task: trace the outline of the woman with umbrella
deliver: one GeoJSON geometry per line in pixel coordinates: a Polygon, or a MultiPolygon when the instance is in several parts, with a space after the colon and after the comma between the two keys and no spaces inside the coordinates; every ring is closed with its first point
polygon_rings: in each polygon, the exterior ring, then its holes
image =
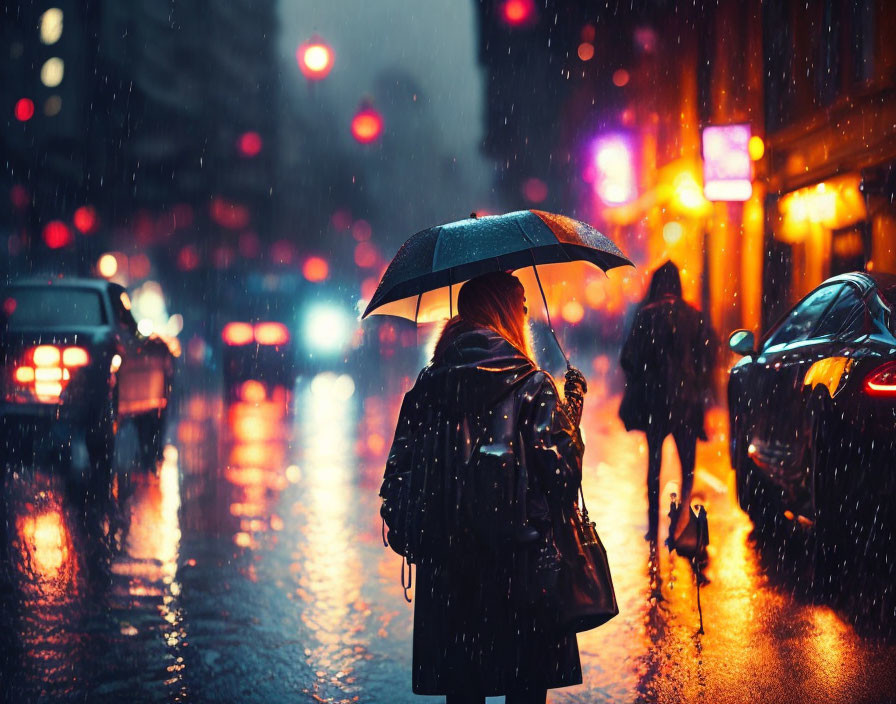
{"type": "MultiPolygon", "coordinates": [[[[574,368],[567,373],[564,402],[549,374],[536,367],[527,333],[525,299],[522,285],[509,273],[490,273],[470,280],[459,290],[457,315],[448,322],[436,346],[432,361],[416,381],[413,409],[407,402],[400,415],[393,452],[400,449],[415,426],[422,423],[429,431],[420,463],[427,465],[436,484],[449,485],[469,460],[470,444],[482,444],[487,462],[518,466],[512,485],[452,487],[451,497],[460,496],[428,530],[427,559],[418,561],[413,651],[413,691],[418,694],[445,694],[448,704],[483,702],[485,697],[506,694],[508,703],[545,702],[547,689],[581,683],[581,671],[575,634],[556,630],[543,611],[550,599],[551,576],[559,570],[558,533],[569,529],[563,518],[572,510],[581,477],[583,445],[578,428],[586,382],[574,368]],[[488,437],[475,439],[480,422],[488,437]]],[[[498,476],[480,463],[475,471],[498,476]]]]}
{"type": "Polygon", "coordinates": [[[486,696],[506,695],[508,704],[545,703],[547,689],[581,683],[582,676],[575,631],[558,624],[558,596],[564,555],[574,560],[575,528],[571,521],[581,483],[584,446],[579,429],[586,383],[581,373],[570,365],[561,395],[551,375],[536,366],[528,334],[526,299],[523,284],[506,270],[534,263],[547,253],[550,261],[571,261],[578,247],[607,268],[629,261],[599,233],[576,235],[575,227],[588,228],[567,218],[553,221],[566,238],[567,252],[545,214],[523,211],[495,218],[472,219],[416,234],[395,256],[367,310],[403,314],[417,321],[437,304],[432,292],[441,286],[453,314],[455,281],[467,279],[456,295],[456,310],[443,329],[431,359],[403,401],[381,491],[390,545],[417,566],[412,683],[415,694],[446,695],[447,704],[482,703],[486,696]],[[397,521],[403,503],[425,506],[397,521]]]}

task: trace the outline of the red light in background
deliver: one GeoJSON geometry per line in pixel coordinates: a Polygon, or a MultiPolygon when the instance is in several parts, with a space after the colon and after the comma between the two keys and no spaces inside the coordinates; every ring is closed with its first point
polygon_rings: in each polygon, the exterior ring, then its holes
{"type": "Polygon", "coordinates": [[[379,277],[368,277],[363,280],[361,284],[361,299],[370,300],[376,291],[379,281],[379,277]]]}
{"type": "Polygon", "coordinates": [[[302,269],[303,276],[309,281],[314,282],[320,282],[326,279],[329,275],[329,266],[326,260],[317,256],[312,256],[305,260],[302,269]]]}
{"type": "Polygon", "coordinates": [[[60,221],[52,221],[46,225],[43,231],[43,238],[48,247],[52,249],[59,249],[71,244],[73,240],[72,232],[66,224],[60,221]]]}
{"type": "Polygon", "coordinates": [[[62,362],[63,366],[71,368],[85,366],[89,363],[90,359],[88,352],[84,348],[78,347],[66,347],[62,353],[62,362]]]}
{"type": "Polygon", "coordinates": [[[595,39],[596,35],[596,31],[594,25],[588,24],[582,27],[581,34],[581,38],[582,42],[593,43],[595,39]]]}
{"type": "Polygon", "coordinates": [[[73,217],[73,221],[76,228],[81,232],[85,234],[92,232],[96,226],[97,220],[96,211],[93,206],[81,206],[75,210],[73,217]]]}
{"type": "Polygon", "coordinates": [[[330,220],[332,227],[337,230],[349,230],[352,226],[352,216],[350,212],[343,209],[333,211],[330,220]]]}
{"type": "Polygon", "coordinates": [[[261,136],[256,132],[250,131],[241,135],[238,140],[237,145],[239,151],[242,156],[250,158],[258,155],[262,149],[263,143],[261,136]]]}
{"type": "Polygon", "coordinates": [[[271,245],[270,256],[271,260],[278,264],[288,265],[292,263],[296,254],[295,248],[292,243],[286,240],[278,240],[271,245]]]}
{"type": "Polygon", "coordinates": [[[12,187],[10,191],[10,200],[13,206],[17,209],[25,209],[28,205],[30,201],[29,193],[25,187],[17,184],[12,187]]]}
{"type": "Polygon", "coordinates": [[[251,343],[254,339],[254,331],[250,324],[242,322],[232,322],[225,325],[222,331],[222,340],[227,344],[233,346],[245,345],[251,343]]]}
{"type": "Polygon", "coordinates": [[[16,119],[22,122],[25,122],[29,120],[33,117],[35,110],[33,100],[26,98],[21,98],[15,103],[14,112],[16,119]]]}
{"type": "Polygon", "coordinates": [[[137,280],[149,277],[151,266],[149,258],[143,254],[133,254],[128,261],[128,270],[131,278],[137,280]]]}
{"type": "Polygon", "coordinates": [[[189,271],[197,268],[200,262],[200,258],[196,248],[191,245],[187,245],[182,248],[178,255],[178,268],[184,271],[189,271]]]}
{"type": "Polygon", "coordinates": [[[354,260],[357,266],[361,268],[370,268],[376,266],[379,260],[379,253],[376,247],[370,241],[361,241],[356,247],[354,253],[354,260]]]}
{"type": "Polygon", "coordinates": [[[333,65],[333,53],[330,47],[318,38],[314,37],[310,41],[299,46],[296,52],[297,63],[304,76],[310,80],[321,80],[329,74],[333,65]]]}
{"type": "Polygon", "coordinates": [[[578,46],[577,53],[579,59],[586,62],[590,60],[594,57],[595,50],[593,44],[589,42],[583,42],[578,46]]]}
{"type": "Polygon", "coordinates": [[[351,228],[353,238],[357,241],[360,242],[370,239],[372,233],[372,229],[369,223],[362,219],[355,221],[351,228]]]}
{"type": "Polygon", "coordinates": [[[630,79],[630,75],[628,71],[624,69],[619,69],[614,72],[612,79],[615,86],[620,87],[627,85],[630,79]]]}
{"type": "Polygon", "coordinates": [[[360,110],[354,116],[351,123],[351,130],[354,137],[359,143],[366,144],[375,141],[380,137],[383,129],[383,120],[379,113],[370,106],[362,106],[360,110]]]}
{"type": "Polygon", "coordinates": [[[501,5],[500,12],[502,20],[508,25],[514,27],[518,27],[528,25],[534,22],[536,14],[536,8],[533,0],[506,0],[501,5]]]}
{"type": "Polygon", "coordinates": [[[289,340],[289,333],[286,327],[282,324],[278,322],[263,322],[255,325],[254,330],[254,338],[257,343],[264,345],[269,345],[274,346],[286,344],[289,340]]]}
{"type": "Polygon", "coordinates": [[[210,206],[210,213],[212,220],[224,227],[230,229],[239,229],[247,226],[250,219],[249,209],[245,206],[235,203],[228,202],[222,198],[217,197],[212,199],[210,206]]]}
{"type": "Polygon", "coordinates": [[[524,182],[522,190],[526,199],[535,204],[541,203],[547,198],[548,192],[547,186],[541,179],[535,178],[529,178],[524,182]]]}

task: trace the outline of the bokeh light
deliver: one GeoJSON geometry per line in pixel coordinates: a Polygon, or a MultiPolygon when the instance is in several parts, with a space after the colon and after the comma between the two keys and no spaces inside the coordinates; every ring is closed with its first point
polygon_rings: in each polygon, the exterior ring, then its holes
{"type": "Polygon", "coordinates": [[[628,84],[630,79],[630,75],[628,71],[624,69],[619,69],[614,72],[612,79],[615,86],[619,87],[623,87],[628,84]]]}
{"type": "Polygon", "coordinates": [[[24,122],[29,120],[33,117],[35,108],[32,100],[28,98],[21,98],[16,103],[14,109],[14,114],[17,120],[24,122]]]}
{"type": "Polygon", "coordinates": [[[115,276],[118,271],[118,263],[114,254],[106,253],[99,258],[97,265],[97,270],[101,277],[109,279],[115,276]]]}
{"type": "Polygon", "coordinates": [[[247,131],[240,136],[237,142],[237,147],[240,154],[245,157],[250,158],[256,156],[261,152],[263,145],[263,141],[258,132],[252,131],[247,131]]]}
{"type": "Polygon", "coordinates": [[[75,227],[85,235],[93,231],[97,223],[96,209],[92,206],[86,206],[82,206],[76,209],[73,216],[73,222],[75,227]]]}
{"type": "Polygon", "coordinates": [[[312,256],[305,260],[302,267],[303,276],[309,281],[314,282],[320,282],[326,280],[329,275],[329,266],[328,261],[318,256],[312,256]]]}
{"type": "Polygon", "coordinates": [[[72,230],[63,222],[57,220],[49,222],[44,228],[43,233],[43,238],[47,246],[52,249],[58,249],[70,245],[73,240],[72,230]]]}
{"type": "Polygon", "coordinates": [[[330,72],[333,66],[333,53],[331,48],[318,38],[313,39],[297,48],[296,57],[299,67],[305,77],[315,81],[324,79],[330,72]]]}
{"type": "Polygon", "coordinates": [[[379,113],[370,107],[363,107],[354,116],[351,123],[351,131],[353,136],[359,143],[366,144],[376,141],[381,135],[383,128],[383,120],[379,113]]]}

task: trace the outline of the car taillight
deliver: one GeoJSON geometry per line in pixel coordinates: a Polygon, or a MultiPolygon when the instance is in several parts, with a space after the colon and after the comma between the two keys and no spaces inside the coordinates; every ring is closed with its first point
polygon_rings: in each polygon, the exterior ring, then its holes
{"type": "Polygon", "coordinates": [[[227,345],[238,346],[249,344],[254,341],[254,332],[252,326],[247,323],[241,322],[232,322],[225,325],[222,331],[222,339],[227,345]]]}
{"type": "Polygon", "coordinates": [[[865,379],[863,386],[864,392],[869,395],[876,396],[892,397],[896,398],[896,361],[891,361],[873,370],[865,379]]]}
{"type": "Polygon", "coordinates": [[[255,325],[254,330],[254,339],[258,344],[275,346],[286,344],[289,340],[289,333],[286,327],[282,324],[278,322],[263,322],[255,325]]]}
{"type": "Polygon", "coordinates": [[[62,357],[63,366],[70,368],[85,366],[89,363],[89,356],[86,350],[80,347],[68,347],[63,350],[62,357]]]}
{"type": "Polygon", "coordinates": [[[89,354],[84,348],[73,346],[63,348],[55,345],[40,345],[26,352],[22,363],[14,370],[14,379],[19,385],[26,386],[41,401],[48,402],[57,401],[71,378],[71,370],[85,366],[90,362],[89,354]]]}

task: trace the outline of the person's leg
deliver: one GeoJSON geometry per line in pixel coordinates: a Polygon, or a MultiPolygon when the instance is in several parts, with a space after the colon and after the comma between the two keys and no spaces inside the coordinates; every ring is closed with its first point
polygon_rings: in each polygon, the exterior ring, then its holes
{"type": "Polygon", "coordinates": [[[662,450],[664,435],[654,426],[650,426],[647,431],[648,457],[647,487],[648,501],[648,531],[645,538],[657,542],[659,529],[659,514],[660,474],[662,458],[662,450]]]}
{"type": "Polygon", "coordinates": [[[539,690],[529,690],[522,692],[508,692],[505,699],[505,704],[546,704],[547,689],[541,689],[539,690]]]}
{"type": "Polygon", "coordinates": [[[483,696],[466,694],[448,694],[446,697],[446,704],[485,704],[485,697],[483,696]]]}
{"type": "Polygon", "coordinates": [[[679,515],[679,521],[673,533],[677,536],[687,523],[694,480],[697,435],[691,428],[683,427],[673,430],[673,438],[675,442],[681,466],[682,476],[680,492],[682,510],[679,515]]]}

